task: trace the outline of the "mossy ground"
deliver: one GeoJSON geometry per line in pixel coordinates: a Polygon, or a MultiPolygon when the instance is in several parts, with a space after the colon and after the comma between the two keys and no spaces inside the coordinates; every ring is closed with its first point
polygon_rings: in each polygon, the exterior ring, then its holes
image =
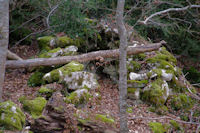
{"type": "Polygon", "coordinates": [[[150,121],[149,126],[153,133],[163,133],[167,132],[168,128],[169,128],[168,125],[163,125],[162,123],[156,122],[151,122],[150,121]]]}

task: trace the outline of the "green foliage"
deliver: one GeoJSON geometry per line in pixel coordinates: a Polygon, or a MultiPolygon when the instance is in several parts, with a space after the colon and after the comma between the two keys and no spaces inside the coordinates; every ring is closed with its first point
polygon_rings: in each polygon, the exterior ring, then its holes
{"type": "Polygon", "coordinates": [[[200,71],[199,71],[193,67],[188,68],[190,69],[185,69],[187,68],[183,69],[184,74],[185,73],[188,73],[186,77],[188,79],[192,82],[190,83],[200,83],[200,71]]]}
{"type": "Polygon", "coordinates": [[[112,118],[106,116],[108,115],[106,115],[96,114],[95,119],[98,120],[99,120],[105,123],[112,124],[116,121],[112,118]]]}

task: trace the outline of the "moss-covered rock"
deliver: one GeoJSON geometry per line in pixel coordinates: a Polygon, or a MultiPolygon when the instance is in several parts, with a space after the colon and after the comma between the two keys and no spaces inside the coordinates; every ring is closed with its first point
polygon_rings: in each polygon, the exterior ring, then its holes
{"type": "Polygon", "coordinates": [[[39,95],[42,96],[43,96],[47,99],[49,99],[52,95],[54,91],[54,90],[51,89],[44,86],[42,86],[38,91],[39,95]]]}
{"type": "Polygon", "coordinates": [[[158,79],[154,81],[149,85],[150,86],[145,87],[143,91],[141,91],[141,99],[149,103],[153,104],[157,106],[163,106],[166,101],[169,95],[169,88],[167,82],[162,80],[163,79],[158,79]]]}
{"type": "Polygon", "coordinates": [[[87,89],[79,89],[73,92],[68,96],[66,97],[65,102],[68,103],[75,104],[73,105],[77,106],[84,103],[88,102],[89,98],[91,98],[92,97],[90,93],[89,93],[87,89]]]}
{"type": "Polygon", "coordinates": [[[56,39],[56,43],[57,47],[59,47],[63,48],[67,46],[74,45],[76,45],[74,40],[67,36],[61,36],[63,37],[59,37],[56,39]]]}
{"type": "Polygon", "coordinates": [[[172,109],[177,110],[181,110],[179,109],[184,110],[188,110],[192,108],[194,104],[194,101],[190,98],[192,97],[190,97],[185,94],[177,94],[179,95],[174,95],[170,96],[168,100],[170,101],[170,106],[171,104],[172,109]]]}
{"type": "Polygon", "coordinates": [[[141,98],[140,97],[140,90],[137,88],[127,88],[127,94],[128,98],[133,100],[141,98]]]}
{"type": "Polygon", "coordinates": [[[74,55],[77,54],[78,48],[77,47],[72,45],[73,46],[67,46],[66,48],[62,49],[60,47],[50,50],[46,52],[43,52],[37,56],[40,58],[50,58],[62,56],[74,55]]]}
{"type": "Polygon", "coordinates": [[[51,43],[55,43],[55,38],[51,36],[43,36],[45,37],[40,37],[37,39],[40,50],[45,51],[49,51],[51,48],[50,49],[51,43]]]}
{"type": "Polygon", "coordinates": [[[99,87],[99,85],[96,79],[96,76],[92,73],[87,72],[83,71],[78,71],[80,72],[72,72],[64,77],[64,80],[61,82],[65,82],[63,83],[71,90],[75,90],[79,89],[86,88],[89,90],[91,89],[95,89],[99,87]]]}
{"type": "Polygon", "coordinates": [[[23,127],[25,123],[25,116],[24,114],[19,107],[17,107],[14,103],[10,101],[7,101],[5,102],[0,103],[0,116],[1,114],[0,125],[5,128],[3,129],[12,130],[22,130],[23,127]]]}
{"type": "Polygon", "coordinates": [[[28,82],[27,81],[28,86],[35,87],[35,86],[39,86],[45,83],[43,79],[42,79],[45,74],[46,73],[35,71],[37,72],[35,72],[29,77],[28,82]]]}
{"type": "Polygon", "coordinates": [[[84,65],[81,64],[77,62],[73,61],[63,66],[48,73],[43,76],[43,80],[49,83],[55,82],[60,80],[66,75],[70,74],[72,72],[78,71],[82,71],[84,69],[84,65]]]}
{"type": "Polygon", "coordinates": [[[39,118],[42,114],[42,112],[47,102],[45,98],[41,97],[37,97],[33,100],[28,100],[25,98],[26,99],[21,99],[21,102],[23,105],[24,110],[30,113],[34,119],[35,119],[39,118]]]}
{"type": "Polygon", "coordinates": [[[105,123],[112,124],[116,123],[115,122],[115,120],[114,119],[107,116],[108,115],[96,114],[95,117],[96,120],[99,120],[105,123]]]}
{"type": "Polygon", "coordinates": [[[150,121],[149,126],[153,133],[163,133],[167,132],[168,128],[168,125],[163,125],[162,123],[156,122],[151,122],[150,121]]]}
{"type": "Polygon", "coordinates": [[[48,58],[61,56],[63,54],[63,50],[59,47],[54,49],[47,51],[49,52],[44,52],[42,53],[37,57],[42,58],[48,58]]]}

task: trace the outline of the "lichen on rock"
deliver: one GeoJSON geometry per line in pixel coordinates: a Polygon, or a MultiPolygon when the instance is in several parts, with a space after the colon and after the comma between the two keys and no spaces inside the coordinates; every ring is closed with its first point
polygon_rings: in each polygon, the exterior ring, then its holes
{"type": "Polygon", "coordinates": [[[84,69],[84,65],[81,64],[77,62],[73,61],[57,69],[50,71],[52,72],[47,73],[43,76],[43,80],[49,83],[55,82],[57,81],[61,81],[63,77],[64,77],[72,72],[78,71],[82,71],[84,69]]]}
{"type": "Polygon", "coordinates": [[[41,97],[36,97],[36,98],[32,100],[28,100],[25,98],[21,99],[20,101],[23,105],[24,110],[30,113],[33,118],[35,119],[39,118],[42,114],[42,112],[44,108],[45,107],[47,102],[45,98],[41,97]]]}
{"type": "Polygon", "coordinates": [[[89,90],[91,89],[95,89],[99,87],[99,85],[94,74],[92,73],[87,72],[83,71],[78,71],[80,72],[72,72],[64,77],[63,81],[61,81],[65,83],[70,90],[75,90],[79,89],[86,88],[89,90]]]}
{"type": "Polygon", "coordinates": [[[25,116],[24,114],[19,107],[15,106],[17,105],[10,101],[7,101],[0,103],[0,114],[1,116],[0,121],[0,125],[4,127],[5,129],[12,130],[22,130],[23,127],[25,123],[25,116]]]}

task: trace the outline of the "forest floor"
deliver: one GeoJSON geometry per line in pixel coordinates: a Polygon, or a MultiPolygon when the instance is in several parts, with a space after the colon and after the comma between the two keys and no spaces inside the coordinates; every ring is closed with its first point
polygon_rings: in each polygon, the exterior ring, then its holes
{"type": "MultiPolygon", "coordinates": [[[[101,87],[97,91],[100,93],[101,97],[101,101],[97,104],[98,103],[93,101],[95,100],[90,100],[88,104],[81,109],[81,111],[94,114],[95,113],[102,114],[106,114],[110,116],[115,119],[116,123],[115,127],[119,128],[119,117],[118,98],[119,100],[118,86],[113,84],[111,80],[103,77],[101,77],[98,81],[101,87]]],[[[27,81],[31,74],[23,69],[16,69],[12,70],[6,70],[5,78],[5,82],[3,90],[3,99],[6,100],[10,100],[14,102],[21,107],[23,107],[22,106],[18,100],[20,96],[26,96],[32,98],[36,97],[37,91],[40,87],[30,87],[27,85],[27,81]]],[[[149,122],[154,122],[169,123],[170,119],[166,118],[162,118],[164,117],[157,114],[149,111],[150,106],[141,102],[133,101],[128,99],[128,106],[132,108],[134,110],[130,113],[128,113],[128,125],[130,133],[151,133],[150,129],[148,125],[149,122]],[[151,118],[157,118],[155,119],[149,119],[151,118]],[[137,118],[139,117],[144,117],[142,118],[137,118]]],[[[30,46],[18,46],[10,48],[11,51],[17,54],[24,59],[30,58],[35,56],[37,52],[37,48],[32,45],[30,46]]],[[[197,125],[180,123],[181,126],[184,127],[185,132],[191,133],[196,131],[197,125]]],[[[168,113],[163,116],[167,116],[168,116],[175,119],[180,119],[177,114],[173,115],[169,113],[168,113]]],[[[54,83],[52,84],[56,87],[63,87],[54,83]]],[[[109,126],[106,123],[105,126],[109,126]]]]}

